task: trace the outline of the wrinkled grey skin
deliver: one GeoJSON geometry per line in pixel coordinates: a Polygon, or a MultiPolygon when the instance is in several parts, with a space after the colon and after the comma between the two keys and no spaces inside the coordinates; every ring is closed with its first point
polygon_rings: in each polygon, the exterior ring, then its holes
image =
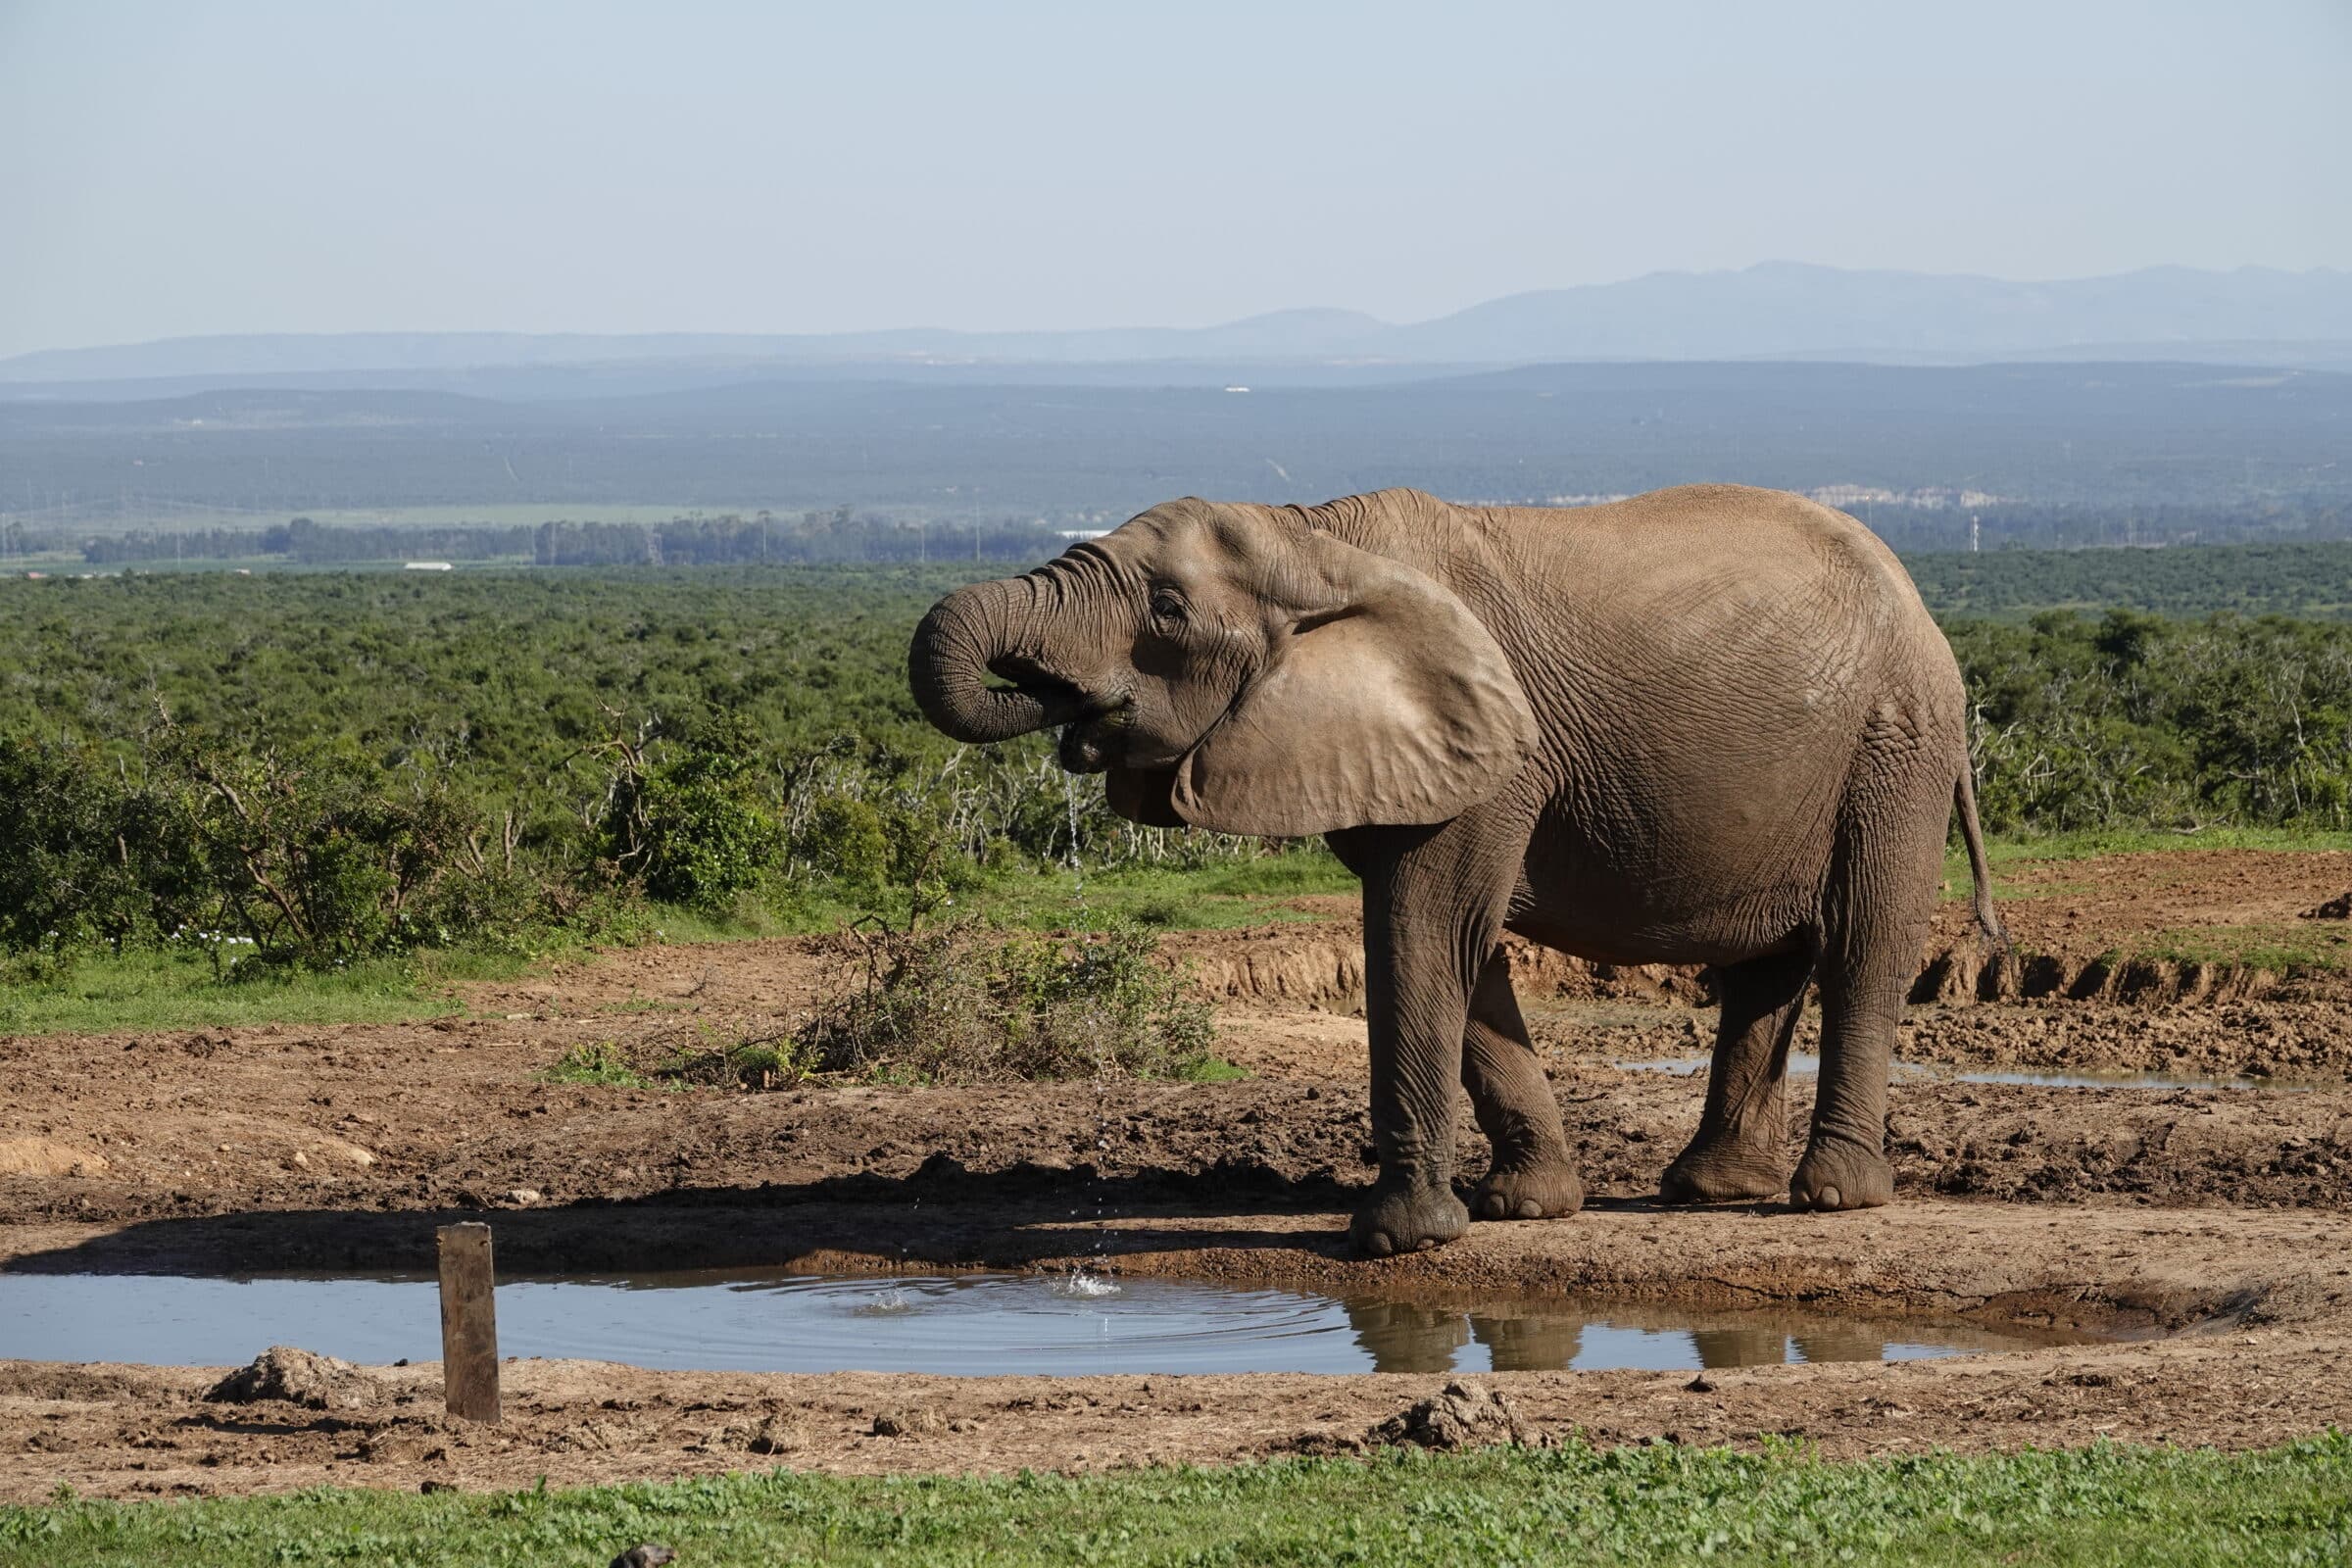
{"type": "Polygon", "coordinates": [[[936,605],[913,637],[909,679],[924,712],[949,735],[979,744],[1056,724],[1065,768],[1104,772],[1112,807],[1137,821],[1283,836],[1321,833],[1363,883],[1372,1113],[1381,1173],[1350,1233],[1373,1255],[1409,1251],[1459,1236],[1470,1221],[1568,1214],[1583,1199],[1556,1106],[1527,1038],[1498,941],[1504,930],[1592,960],[1718,965],[1722,1011],[1702,1125],[1661,1182],[1668,1201],[1750,1200],[1788,1190],[1798,1209],[1845,1210],[1886,1203],[1893,1188],[1882,1135],[1893,1031],[1929,926],[1955,804],[1977,872],[1979,917],[1993,934],[1966,754],[1963,690],[1953,657],[1892,554],[1855,520],[1791,494],[1696,485],[1577,510],[1458,507],[1404,490],[1303,508],[1172,501],[1023,576],[964,588],[936,605]],[[1784,1168],[1786,1057],[1809,981],[1821,989],[1823,1065],[1809,1142],[1792,1177],[1784,1168]],[[1495,1157],[1466,1209],[1452,1189],[1455,1083],[1465,1086],[1495,1157]]]}

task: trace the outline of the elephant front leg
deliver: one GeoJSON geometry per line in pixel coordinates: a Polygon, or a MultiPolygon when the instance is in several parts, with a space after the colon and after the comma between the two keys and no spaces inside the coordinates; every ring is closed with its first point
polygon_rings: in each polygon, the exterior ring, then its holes
{"type": "Polygon", "coordinates": [[[1475,876],[1461,841],[1470,837],[1459,819],[1439,830],[1380,830],[1382,854],[1368,854],[1361,838],[1342,853],[1364,876],[1366,1005],[1371,1074],[1370,1113],[1380,1171],[1371,1195],[1352,1217],[1350,1239],[1357,1250],[1377,1257],[1424,1250],[1463,1235],[1470,1213],[1453,1192],[1456,1103],[1471,991],[1497,935],[1508,880],[1491,869],[1475,876]]]}
{"type": "Polygon", "coordinates": [[[1498,947],[1484,968],[1471,998],[1463,1059],[1463,1079],[1480,1126],[1494,1150],[1491,1167],[1470,1200],[1473,1215],[1488,1219],[1531,1219],[1572,1214],[1582,1207],[1584,1196],[1550,1086],[1536,1056],[1510,982],[1508,956],[1498,947]]]}

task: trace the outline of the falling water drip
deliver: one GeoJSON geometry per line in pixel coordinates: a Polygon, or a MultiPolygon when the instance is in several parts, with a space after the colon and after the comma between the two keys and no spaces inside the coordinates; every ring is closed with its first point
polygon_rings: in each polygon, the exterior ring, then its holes
{"type": "Polygon", "coordinates": [[[1079,810],[1075,774],[1064,773],[1066,814],[1069,833],[1069,865],[1073,875],[1073,900],[1084,916],[1085,899],[1082,861],[1080,853],[1079,810]]]}

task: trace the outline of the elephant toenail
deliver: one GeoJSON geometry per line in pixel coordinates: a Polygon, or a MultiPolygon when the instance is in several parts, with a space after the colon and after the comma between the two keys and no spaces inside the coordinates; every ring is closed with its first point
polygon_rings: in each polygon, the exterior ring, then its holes
{"type": "Polygon", "coordinates": [[[1532,1219],[1542,1217],[1543,1211],[1541,1204],[1532,1199],[1521,1200],[1518,1206],[1518,1214],[1520,1218],[1532,1219]]]}
{"type": "Polygon", "coordinates": [[[1498,1219],[1504,1217],[1505,1207],[1503,1199],[1497,1194],[1490,1194],[1482,1200],[1481,1211],[1486,1217],[1498,1219]]]}
{"type": "Polygon", "coordinates": [[[1373,1256],[1387,1256],[1393,1254],[1395,1248],[1392,1239],[1385,1233],[1376,1231],[1369,1234],[1365,1240],[1365,1250],[1373,1256]]]}
{"type": "Polygon", "coordinates": [[[1838,1208],[1840,1204],[1840,1192],[1836,1186],[1828,1186],[1820,1190],[1817,1200],[1817,1206],[1825,1210],[1838,1208]]]}
{"type": "Polygon", "coordinates": [[[1416,1243],[1415,1250],[1422,1251],[1434,1249],[1438,1243],[1435,1237],[1424,1237],[1416,1243]]]}

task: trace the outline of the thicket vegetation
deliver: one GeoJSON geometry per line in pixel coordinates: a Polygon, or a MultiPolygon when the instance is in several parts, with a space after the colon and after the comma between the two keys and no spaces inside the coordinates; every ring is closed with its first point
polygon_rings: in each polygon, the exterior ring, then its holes
{"type": "MultiPolygon", "coordinates": [[[[196,948],[220,964],[335,966],[424,948],[524,946],[551,925],[590,934],[627,929],[653,902],[719,915],[885,906],[909,896],[965,893],[1020,868],[1199,867],[1261,856],[1257,844],[1132,827],[1106,810],[1098,782],[1062,776],[1040,736],[983,752],[956,747],[921,722],[903,680],[906,631],[939,592],[998,564],[912,568],[518,573],[419,579],[388,575],[147,576],[0,586],[0,949],[24,955],[91,948],[196,948]]],[[[1947,623],[1972,688],[1984,810],[1996,831],[2220,825],[2339,831],[2352,826],[2352,623],[2225,615],[2171,619],[2119,611],[1947,623]]]]}

